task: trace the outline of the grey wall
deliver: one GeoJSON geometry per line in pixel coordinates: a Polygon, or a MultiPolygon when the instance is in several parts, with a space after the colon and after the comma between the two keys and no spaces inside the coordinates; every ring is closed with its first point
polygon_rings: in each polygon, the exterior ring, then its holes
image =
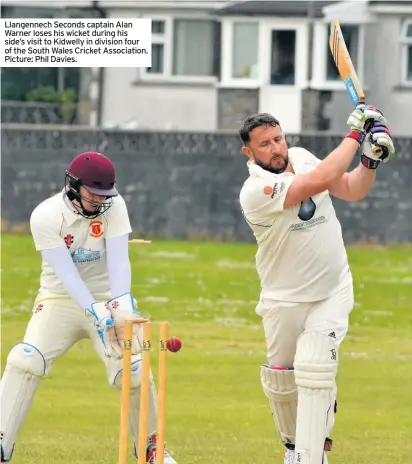
{"type": "MultiPolygon", "coordinates": [[[[135,235],[158,236],[168,238],[206,238],[253,241],[253,237],[240,212],[237,199],[241,187],[247,175],[246,159],[240,152],[240,144],[237,135],[182,133],[119,132],[53,128],[43,129],[19,129],[2,126],[2,219],[14,225],[28,222],[31,212],[38,203],[63,188],[65,168],[76,154],[90,149],[104,152],[114,160],[118,175],[118,187],[127,202],[135,235]]],[[[386,242],[412,242],[412,187],[410,181],[412,173],[412,139],[399,138],[395,140],[398,152],[397,158],[380,169],[375,187],[366,200],[351,204],[336,200],[337,213],[342,223],[345,238],[348,243],[359,241],[386,242]]],[[[305,146],[321,159],[338,144],[341,136],[289,136],[289,146],[305,146]]]]}

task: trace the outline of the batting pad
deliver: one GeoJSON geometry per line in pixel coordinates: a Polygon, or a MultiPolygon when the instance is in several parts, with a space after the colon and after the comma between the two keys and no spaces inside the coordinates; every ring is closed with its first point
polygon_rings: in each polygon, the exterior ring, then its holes
{"type": "Polygon", "coordinates": [[[295,380],[298,387],[298,399],[295,456],[295,463],[304,464],[318,464],[322,463],[324,444],[330,428],[329,423],[334,420],[335,382],[338,364],[337,350],[334,343],[328,336],[317,333],[303,333],[298,340],[294,364],[295,370],[295,380]]]}
{"type": "Polygon", "coordinates": [[[298,397],[293,370],[278,370],[271,368],[266,365],[261,365],[261,380],[263,391],[268,398],[275,425],[282,442],[295,444],[297,404],[298,397]]]}
{"type": "Polygon", "coordinates": [[[8,357],[6,369],[0,383],[1,413],[0,429],[2,433],[2,446],[6,459],[11,456],[18,433],[26,418],[30,408],[41,377],[45,374],[45,362],[41,353],[33,346],[22,343],[13,347],[8,357]]]}

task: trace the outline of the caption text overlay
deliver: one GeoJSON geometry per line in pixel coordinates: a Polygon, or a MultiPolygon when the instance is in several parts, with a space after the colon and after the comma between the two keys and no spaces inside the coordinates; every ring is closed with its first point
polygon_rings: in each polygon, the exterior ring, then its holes
{"type": "Polygon", "coordinates": [[[1,67],[151,67],[151,19],[93,19],[89,18],[75,19],[51,19],[1,19],[1,67]]]}

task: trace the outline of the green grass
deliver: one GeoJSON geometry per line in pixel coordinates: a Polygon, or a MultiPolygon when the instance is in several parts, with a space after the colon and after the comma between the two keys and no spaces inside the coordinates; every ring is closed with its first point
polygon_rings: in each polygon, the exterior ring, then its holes
{"type": "MultiPolygon", "coordinates": [[[[265,347],[260,321],[254,310],[258,298],[259,284],[253,265],[255,245],[233,244],[164,242],[130,248],[133,267],[133,292],[140,302],[141,310],[154,321],[156,334],[159,320],[170,321],[170,335],[177,335],[184,341],[180,353],[169,355],[167,406],[167,446],[173,449],[179,464],[282,463],[283,448],[278,441],[267,403],[260,386],[259,367],[265,360],[265,347]]],[[[410,463],[412,454],[412,254],[410,248],[372,249],[356,247],[348,250],[355,281],[356,305],[351,317],[350,331],[342,347],[338,380],[339,392],[339,408],[333,433],[334,447],[329,456],[330,464],[371,464],[410,463]]],[[[42,381],[27,421],[22,429],[17,444],[13,464],[36,464],[117,463],[120,402],[118,392],[107,385],[103,366],[87,341],[82,341],[57,362],[49,376],[42,381]]],[[[23,337],[38,286],[40,260],[29,237],[2,236],[2,369],[11,346],[23,337]]]]}

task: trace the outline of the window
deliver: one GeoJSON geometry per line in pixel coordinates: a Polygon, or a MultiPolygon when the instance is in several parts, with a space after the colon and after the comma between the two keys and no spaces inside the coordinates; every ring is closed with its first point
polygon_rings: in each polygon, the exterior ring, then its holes
{"type": "Polygon", "coordinates": [[[165,32],[166,28],[166,24],[165,20],[152,20],[152,67],[147,68],[145,72],[152,74],[164,74],[164,67],[165,45],[166,37],[165,32]]]}
{"type": "Polygon", "coordinates": [[[152,23],[152,28],[151,30],[152,34],[161,34],[161,35],[165,33],[165,21],[159,20],[153,20],[152,23]]]}
{"type": "Polygon", "coordinates": [[[232,74],[232,78],[258,78],[258,23],[246,22],[244,23],[234,23],[233,27],[232,74]]]}
{"type": "MultiPolygon", "coordinates": [[[[60,92],[69,89],[73,89],[78,93],[80,82],[80,68],[70,67],[7,67],[1,69],[1,100],[23,101],[27,101],[30,92],[41,88],[50,88],[49,99],[52,95],[53,89],[60,92]]],[[[59,10],[53,8],[9,7],[1,6],[1,14],[3,18],[50,18],[59,17],[59,10]]],[[[43,97],[46,98],[46,92],[43,97]]]]}
{"type": "Polygon", "coordinates": [[[174,20],[173,55],[173,75],[184,76],[214,76],[214,42],[215,22],[207,20],[179,20],[174,20]]]}
{"type": "MultiPolygon", "coordinates": [[[[349,53],[351,57],[355,69],[358,69],[358,60],[359,38],[359,26],[352,26],[342,25],[341,27],[343,36],[349,53]]],[[[329,43],[328,40],[325,44],[327,57],[326,78],[329,81],[340,81],[340,76],[337,67],[333,59],[333,57],[330,51],[329,43]]]]}
{"type": "Polygon", "coordinates": [[[406,23],[404,38],[403,36],[404,48],[404,70],[405,68],[404,75],[404,80],[408,83],[412,83],[412,22],[406,23]]]}
{"type": "Polygon", "coordinates": [[[295,67],[296,45],[296,30],[273,30],[271,37],[271,56],[270,79],[270,83],[273,85],[295,85],[295,67]]]}
{"type": "Polygon", "coordinates": [[[164,70],[164,45],[162,44],[154,43],[156,44],[152,44],[152,67],[146,69],[150,73],[163,74],[164,70]]]}
{"type": "Polygon", "coordinates": [[[218,40],[218,23],[212,20],[194,19],[165,19],[152,19],[152,66],[146,69],[144,75],[148,76],[165,78],[173,76],[196,77],[216,76],[216,60],[219,49],[218,40]]]}

